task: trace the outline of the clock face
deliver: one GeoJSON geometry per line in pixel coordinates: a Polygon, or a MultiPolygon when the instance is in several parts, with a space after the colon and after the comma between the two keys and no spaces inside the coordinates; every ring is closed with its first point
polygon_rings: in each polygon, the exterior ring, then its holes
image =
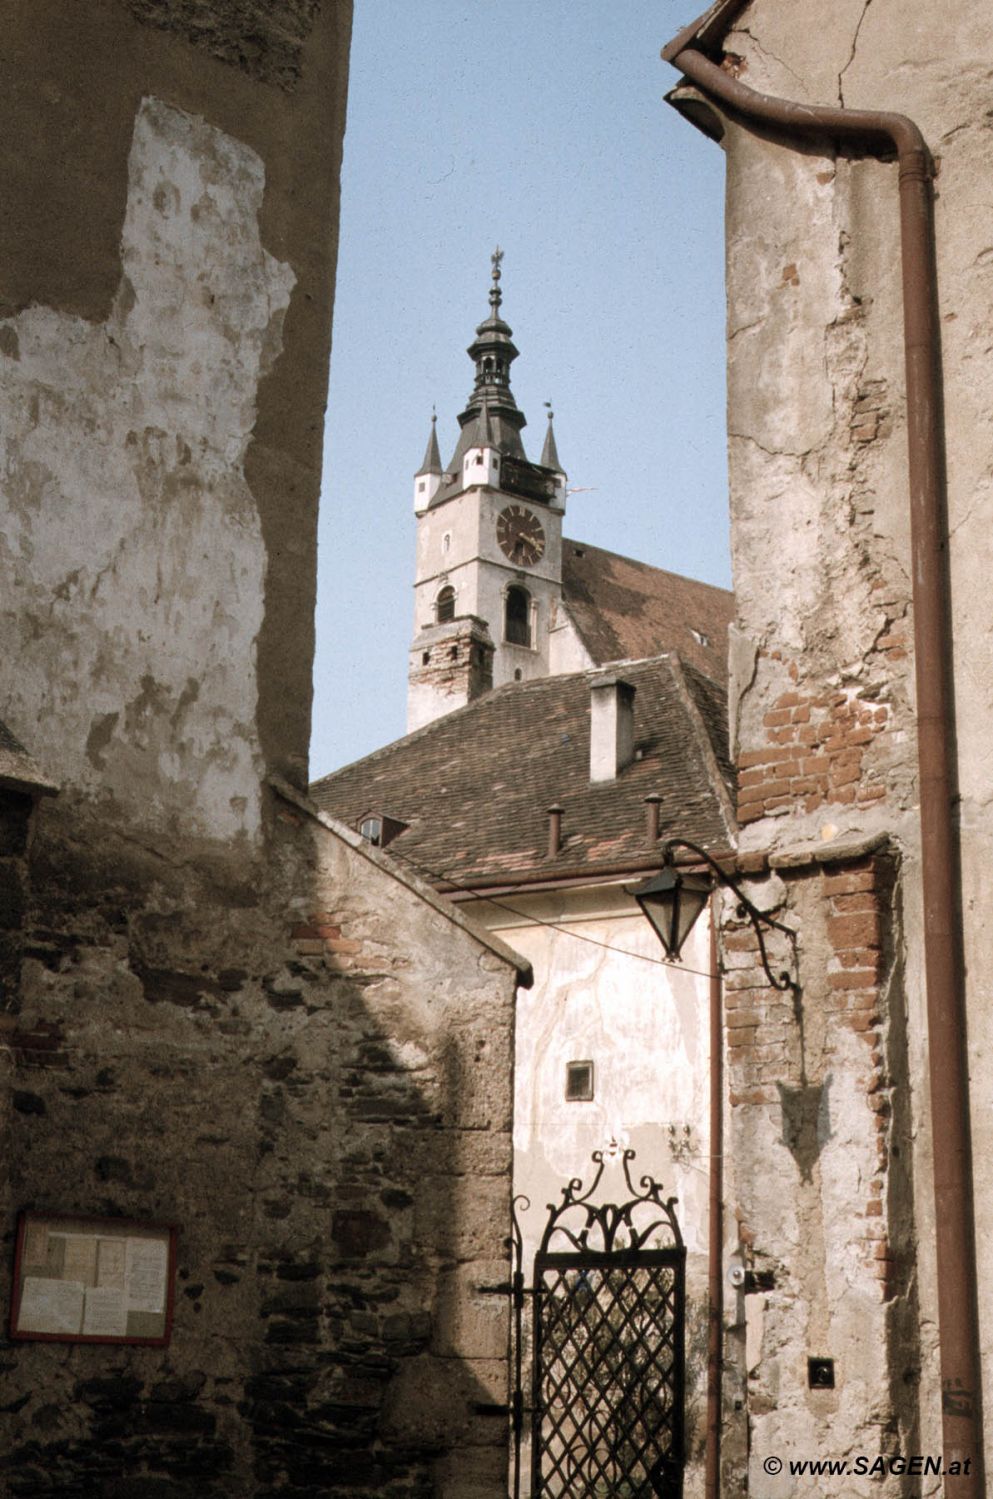
{"type": "Polygon", "coordinates": [[[535,565],[543,555],[546,542],[545,534],[537,517],[524,507],[517,505],[511,505],[504,509],[497,518],[496,529],[497,542],[508,559],[516,565],[529,567],[535,565]]]}

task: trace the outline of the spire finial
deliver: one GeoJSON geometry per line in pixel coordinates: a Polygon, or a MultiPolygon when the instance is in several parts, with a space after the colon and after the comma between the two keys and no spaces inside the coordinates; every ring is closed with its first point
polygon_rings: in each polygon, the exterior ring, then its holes
{"type": "Polygon", "coordinates": [[[501,277],[501,263],[504,256],[504,252],[498,245],[491,256],[492,270],[492,285],[489,295],[489,299],[493,315],[496,315],[501,304],[502,296],[499,284],[501,277]]]}

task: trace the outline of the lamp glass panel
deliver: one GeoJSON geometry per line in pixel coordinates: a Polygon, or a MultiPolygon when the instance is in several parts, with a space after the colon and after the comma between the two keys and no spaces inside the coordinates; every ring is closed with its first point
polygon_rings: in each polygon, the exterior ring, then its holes
{"type": "Polygon", "coordinates": [[[675,956],[678,956],[689,933],[708,901],[710,890],[709,884],[691,876],[681,878],[676,910],[675,956]]]}

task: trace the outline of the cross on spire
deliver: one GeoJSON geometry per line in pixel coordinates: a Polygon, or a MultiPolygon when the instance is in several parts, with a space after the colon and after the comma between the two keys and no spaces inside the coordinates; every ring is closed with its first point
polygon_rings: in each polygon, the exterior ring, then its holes
{"type": "Polygon", "coordinates": [[[501,263],[504,256],[504,252],[498,245],[491,256],[492,270],[492,285],[489,295],[490,306],[495,316],[501,304],[502,298],[499,284],[501,277],[501,263]]]}

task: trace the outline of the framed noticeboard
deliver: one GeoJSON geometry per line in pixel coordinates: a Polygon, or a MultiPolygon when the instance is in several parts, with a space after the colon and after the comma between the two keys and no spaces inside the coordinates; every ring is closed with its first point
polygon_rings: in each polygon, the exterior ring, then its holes
{"type": "Polygon", "coordinates": [[[173,1226],[24,1211],[19,1217],[10,1330],[12,1339],[70,1342],[121,1343],[166,1346],[170,1340],[174,1301],[177,1231],[173,1226]]]}

